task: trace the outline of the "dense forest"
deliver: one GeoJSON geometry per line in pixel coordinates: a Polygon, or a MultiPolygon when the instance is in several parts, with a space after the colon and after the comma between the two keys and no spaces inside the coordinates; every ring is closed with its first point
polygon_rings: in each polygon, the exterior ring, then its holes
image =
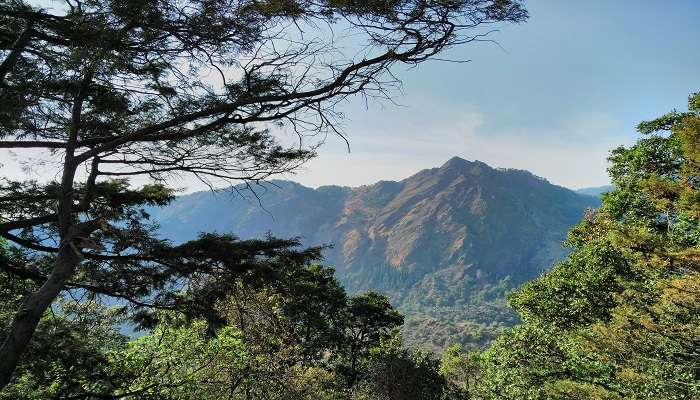
{"type": "Polygon", "coordinates": [[[452,344],[439,355],[418,349],[403,339],[404,317],[385,295],[372,290],[349,294],[320,256],[324,248],[303,246],[297,239],[272,237],[242,240],[232,234],[209,232],[179,243],[159,236],[148,210],[174,201],[174,178],[187,174],[210,186],[238,183],[253,184],[296,169],[313,157],[321,143],[304,142],[310,137],[344,133],[337,128],[343,116],[337,107],[352,96],[389,100],[400,84],[395,72],[397,65],[411,67],[440,58],[446,49],[482,41],[495,27],[527,21],[528,13],[517,0],[307,0],[66,0],[54,8],[20,0],[0,1],[0,149],[16,151],[52,167],[55,179],[1,177],[0,197],[0,399],[392,399],[600,399],[700,399],[700,93],[690,94],[687,108],[638,125],[641,136],[633,145],[611,150],[609,174],[614,187],[568,233],[564,243],[570,250],[565,259],[510,293],[507,300],[521,322],[504,330],[481,351],[452,344]],[[333,30],[345,29],[362,50],[347,56],[333,30]],[[288,127],[300,142],[282,143],[274,128],[288,127]]]}

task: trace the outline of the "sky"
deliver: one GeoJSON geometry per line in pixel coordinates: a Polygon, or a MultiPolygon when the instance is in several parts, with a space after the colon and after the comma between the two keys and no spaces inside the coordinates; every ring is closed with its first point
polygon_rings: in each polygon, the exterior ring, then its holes
{"type": "MultiPolygon", "coordinates": [[[[454,48],[439,57],[456,60],[471,60],[467,63],[431,61],[414,68],[399,67],[396,72],[403,82],[403,93],[396,93],[393,103],[364,102],[360,97],[337,106],[345,116],[342,126],[351,147],[338,136],[328,136],[317,157],[292,176],[283,177],[313,187],[328,185],[358,186],[384,180],[401,180],[425,168],[438,167],[453,156],[482,161],[494,167],[526,169],[554,183],[574,189],[607,184],[607,156],[612,148],[633,143],[638,136],[634,129],[638,122],[656,117],[675,108],[685,109],[688,94],[700,90],[700,0],[530,0],[524,2],[530,13],[530,21],[519,25],[503,25],[489,37],[497,42],[472,43],[454,48]]],[[[13,177],[28,175],[8,152],[0,154],[3,175],[13,177]]],[[[187,192],[206,189],[194,180],[171,182],[187,192]]],[[[30,175],[46,178],[53,173],[48,169],[34,168],[30,175]]]]}
{"type": "Polygon", "coordinates": [[[330,136],[316,158],[290,179],[312,187],[329,184],[356,186],[383,180],[401,180],[423,169],[439,166],[453,156],[482,161],[494,167],[526,169],[556,184],[575,189],[608,184],[606,157],[612,148],[633,143],[638,136],[634,128],[638,122],[656,117],[673,109],[685,109],[688,95],[700,89],[700,0],[565,0],[531,0],[525,2],[531,20],[522,25],[504,25],[492,36],[498,43],[470,44],[453,49],[444,58],[472,61],[465,63],[429,62],[413,69],[399,68],[399,75],[403,81],[403,93],[395,98],[400,105],[369,103],[368,107],[358,99],[342,106],[346,117],[344,128],[350,142],[350,153],[341,138],[330,136]]]}

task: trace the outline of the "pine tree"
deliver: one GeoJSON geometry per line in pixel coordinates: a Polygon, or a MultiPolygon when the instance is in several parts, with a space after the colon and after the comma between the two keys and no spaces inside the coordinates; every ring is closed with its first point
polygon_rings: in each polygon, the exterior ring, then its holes
{"type": "MultiPolygon", "coordinates": [[[[337,103],[353,95],[387,97],[398,83],[390,72],[396,64],[417,65],[453,45],[479,40],[481,31],[471,29],[496,22],[521,22],[528,16],[517,0],[406,1],[208,0],[173,1],[117,0],[66,0],[50,10],[19,0],[0,3],[0,149],[42,150],[44,162],[56,162],[57,182],[3,181],[0,191],[0,234],[24,250],[2,266],[3,270],[37,281],[39,288],[25,296],[0,349],[0,388],[6,386],[43,313],[62,291],[72,288],[123,299],[140,308],[201,309],[226,290],[227,282],[250,271],[263,272],[271,264],[314,257],[318,252],[294,252],[294,241],[259,241],[239,243],[232,236],[206,235],[191,243],[176,247],[155,237],[142,207],[167,203],[174,193],[167,185],[173,175],[189,174],[213,185],[215,180],[255,182],[294,169],[313,155],[313,147],[282,145],[268,128],[271,124],[284,125],[301,136],[336,131],[337,103]],[[343,57],[326,25],[364,36],[364,50],[359,57],[343,57]],[[134,177],[149,178],[151,183],[135,188],[126,179],[134,177]],[[184,299],[174,289],[182,284],[195,289],[184,299]]],[[[146,314],[137,313],[137,321],[146,322],[146,314]]]]}

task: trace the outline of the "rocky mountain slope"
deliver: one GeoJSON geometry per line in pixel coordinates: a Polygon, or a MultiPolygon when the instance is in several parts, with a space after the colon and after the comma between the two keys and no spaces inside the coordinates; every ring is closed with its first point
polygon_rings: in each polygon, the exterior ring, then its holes
{"type": "Polygon", "coordinates": [[[579,220],[586,208],[597,206],[598,200],[554,185],[526,171],[495,169],[481,162],[453,158],[439,168],[424,170],[402,181],[384,181],[356,188],[329,186],[313,189],[288,181],[278,181],[256,189],[256,196],[244,189],[239,194],[202,192],[180,197],[168,207],[152,211],[154,219],[160,223],[163,235],[176,241],[185,240],[202,231],[231,232],[242,238],[259,237],[269,232],[281,237],[299,236],[308,245],[333,244],[325,253],[326,262],[336,267],[337,275],[351,292],[372,289],[383,291],[408,315],[405,335],[408,340],[434,350],[456,341],[478,346],[487,343],[502,327],[515,323],[515,318],[504,302],[506,291],[532,278],[566,254],[560,244],[568,228],[579,220]]]}

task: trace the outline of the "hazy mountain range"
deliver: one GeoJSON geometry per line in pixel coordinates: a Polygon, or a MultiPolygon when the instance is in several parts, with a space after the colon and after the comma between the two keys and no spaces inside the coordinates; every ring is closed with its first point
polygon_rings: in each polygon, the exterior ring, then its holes
{"type": "Polygon", "coordinates": [[[577,193],[582,194],[599,197],[604,193],[611,191],[614,187],[611,185],[602,185],[604,186],[591,187],[587,188],[583,188],[576,190],[577,193]]]}
{"type": "Polygon", "coordinates": [[[255,195],[239,186],[238,191],[200,192],[179,197],[170,206],[152,211],[153,218],[160,223],[163,236],[179,241],[191,238],[201,231],[231,232],[242,238],[261,237],[269,232],[279,237],[300,237],[305,245],[333,244],[325,253],[325,262],[335,267],[339,278],[350,292],[375,289],[385,292],[408,316],[404,334],[408,341],[436,350],[456,340],[471,345],[484,345],[503,327],[517,321],[505,304],[505,294],[514,287],[536,276],[566,254],[560,243],[569,227],[579,221],[585,209],[598,206],[598,198],[554,185],[526,171],[492,168],[479,161],[472,162],[455,157],[438,168],[424,170],[401,181],[384,181],[361,187],[324,186],[314,189],[289,181],[276,181],[255,188],[255,195]]]}

